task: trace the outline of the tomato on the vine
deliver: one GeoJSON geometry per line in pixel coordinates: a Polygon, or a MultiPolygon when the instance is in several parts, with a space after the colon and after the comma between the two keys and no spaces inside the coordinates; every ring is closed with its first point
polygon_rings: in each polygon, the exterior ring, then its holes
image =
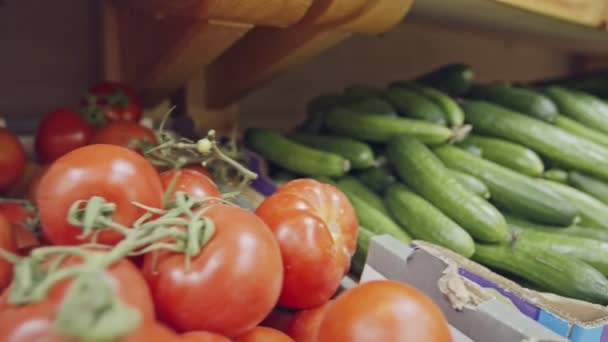
{"type": "Polygon", "coordinates": [[[321,306],[311,309],[299,311],[290,322],[286,333],[295,340],[299,342],[317,342],[321,323],[329,307],[334,301],[329,301],[321,306]]]}
{"type": "Polygon", "coordinates": [[[24,148],[16,135],[6,128],[0,126],[0,146],[2,146],[2,151],[0,154],[0,191],[4,191],[7,190],[17,182],[23,173],[26,165],[26,158],[24,148]]]}
{"type": "Polygon", "coordinates": [[[230,342],[230,339],[221,335],[209,332],[203,331],[193,331],[195,332],[190,332],[183,334],[179,336],[178,341],[183,342],[230,342]]]}
{"type": "MultiPolygon", "coordinates": [[[[60,158],[51,165],[40,181],[36,197],[42,229],[48,239],[55,244],[80,244],[91,240],[91,235],[86,239],[79,238],[83,230],[74,226],[67,221],[68,213],[72,205],[79,200],[87,200],[94,196],[99,196],[116,205],[112,213],[105,213],[115,222],[129,227],[147,211],[132,204],[134,201],[157,209],[162,207],[163,188],[156,169],[142,156],[128,149],[115,145],[87,145],[73,151],[60,158]]],[[[104,229],[97,237],[97,242],[105,244],[115,244],[123,238],[122,234],[110,229],[104,229]]]]}
{"type": "Polygon", "coordinates": [[[85,116],[91,117],[104,122],[125,120],[123,121],[139,122],[143,113],[141,104],[133,89],[126,85],[118,82],[103,81],[92,86],[88,91],[85,97],[82,111],[85,116]]]}
{"type": "Polygon", "coordinates": [[[295,342],[292,338],[278,330],[266,327],[259,326],[239,336],[234,339],[235,342],[295,342]]]}
{"type": "MultiPolygon", "coordinates": [[[[12,253],[16,252],[17,248],[14,233],[9,220],[0,214],[0,249],[12,253]]],[[[0,290],[1,290],[8,286],[12,279],[13,269],[13,265],[4,259],[0,255],[0,290]]]]}
{"type": "Polygon", "coordinates": [[[35,148],[37,156],[42,163],[48,163],[53,161],[70,151],[88,144],[94,132],[94,128],[89,123],[83,119],[77,111],[69,108],[60,108],[48,113],[47,113],[39,125],[36,133],[35,142],[35,148]]]}
{"type": "Polygon", "coordinates": [[[125,147],[135,151],[139,151],[141,146],[137,144],[141,142],[146,142],[151,145],[154,145],[158,142],[154,132],[150,129],[134,122],[124,121],[114,121],[116,122],[111,122],[97,130],[91,141],[92,144],[110,144],[125,147]]]}
{"type": "Polygon", "coordinates": [[[185,254],[159,250],[146,255],[142,271],[150,286],[158,315],[165,322],[178,331],[202,330],[233,337],[252,329],[264,319],[276,304],[281,288],[283,277],[281,257],[279,247],[272,233],[264,223],[252,213],[244,209],[224,204],[213,204],[207,210],[204,215],[214,223],[215,232],[197,255],[191,256],[187,265],[185,254]]]}
{"type": "Polygon", "coordinates": [[[441,311],[432,300],[419,290],[412,286],[394,281],[372,281],[347,290],[334,300],[327,310],[320,326],[318,342],[341,341],[347,342],[366,341],[407,342],[409,341],[448,342],[452,340],[448,324],[441,311]]]}
{"type": "Polygon", "coordinates": [[[219,198],[221,195],[220,191],[216,184],[208,177],[201,173],[188,169],[175,169],[160,173],[160,178],[165,192],[172,183],[173,183],[171,194],[175,194],[177,192],[184,192],[190,196],[197,199],[203,199],[211,197],[219,198]]]}
{"type": "Polygon", "coordinates": [[[355,253],[358,223],[355,211],[343,193],[333,186],[310,179],[299,179],[287,183],[281,187],[258,207],[256,214],[265,221],[273,231],[280,245],[284,264],[285,278],[279,304],[291,308],[312,308],[323,304],[335,293],[341,280],[349,268],[351,256],[355,253]]]}
{"type": "Polygon", "coordinates": [[[3,215],[10,223],[13,230],[17,248],[18,250],[27,249],[39,245],[40,243],[39,239],[33,231],[36,227],[36,214],[34,208],[25,204],[16,202],[0,202],[0,215],[3,215]]]}

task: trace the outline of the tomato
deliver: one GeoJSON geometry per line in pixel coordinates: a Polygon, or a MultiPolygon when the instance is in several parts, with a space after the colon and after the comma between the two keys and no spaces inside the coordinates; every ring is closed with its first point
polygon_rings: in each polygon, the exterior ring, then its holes
{"type": "Polygon", "coordinates": [[[295,342],[292,338],[285,334],[277,330],[271,328],[259,326],[255,328],[242,335],[241,335],[234,339],[235,342],[295,342]]]}
{"type": "MultiPolygon", "coordinates": [[[[13,229],[10,224],[9,220],[2,215],[0,215],[0,249],[10,252],[15,253],[17,248],[15,238],[13,233],[13,229]]],[[[4,288],[9,285],[12,280],[13,266],[12,264],[0,257],[0,290],[4,288]]]]}
{"type": "Polygon", "coordinates": [[[300,311],[294,316],[289,325],[287,332],[288,335],[298,342],[317,342],[321,323],[330,305],[333,301],[330,301],[317,308],[300,311]]]}
{"type": "Polygon", "coordinates": [[[88,124],[80,115],[77,111],[69,108],[60,108],[48,113],[47,113],[39,125],[36,133],[35,142],[35,150],[39,160],[43,163],[48,163],[53,161],[72,150],[88,144],[94,132],[93,127],[88,124]]]}
{"type": "Polygon", "coordinates": [[[212,180],[213,180],[213,176],[209,170],[205,167],[200,164],[191,164],[186,166],[182,169],[188,169],[196,171],[208,177],[212,180]]]}
{"type": "Polygon", "coordinates": [[[177,169],[173,170],[161,172],[160,177],[165,192],[175,177],[175,182],[173,186],[172,193],[179,192],[184,192],[197,199],[204,199],[210,197],[215,197],[217,198],[222,197],[220,191],[216,184],[208,177],[199,172],[188,169],[177,169]]]}
{"type": "Polygon", "coordinates": [[[0,191],[4,191],[7,190],[19,180],[25,170],[26,160],[25,151],[17,136],[6,128],[0,126],[0,146],[2,146],[2,151],[0,154],[0,191]]]}
{"type": "Polygon", "coordinates": [[[209,332],[201,331],[197,331],[195,332],[191,332],[180,335],[177,341],[184,342],[230,342],[231,340],[224,336],[209,332]]]}
{"type": "Polygon", "coordinates": [[[330,185],[321,183],[311,179],[299,179],[287,183],[281,187],[258,207],[256,214],[265,221],[273,231],[280,244],[284,264],[285,278],[279,304],[291,308],[312,308],[323,304],[334,294],[348,269],[356,247],[358,221],[354,210],[349,201],[341,191],[330,185]]]}
{"type": "Polygon", "coordinates": [[[202,248],[200,253],[190,258],[189,268],[185,268],[185,254],[163,251],[146,254],[142,271],[150,285],[159,317],[178,331],[204,330],[230,337],[236,336],[255,327],[264,319],[276,304],[280,291],[283,277],[281,257],[279,247],[272,233],[264,223],[252,213],[244,209],[228,205],[218,204],[211,206],[204,215],[212,220],[216,228],[214,235],[202,248]]]}
{"type": "Polygon", "coordinates": [[[0,215],[3,215],[10,223],[14,233],[16,244],[18,250],[25,249],[35,246],[39,246],[40,242],[36,234],[32,232],[28,226],[33,224],[33,220],[35,219],[35,214],[33,210],[18,202],[4,202],[0,204],[0,215]]]}
{"type": "Polygon", "coordinates": [[[125,147],[138,152],[140,150],[137,144],[137,141],[147,141],[148,143],[155,144],[158,142],[154,132],[150,129],[134,122],[124,121],[117,121],[115,122],[111,122],[97,130],[91,141],[92,144],[110,144],[125,147]]]}
{"type": "Polygon", "coordinates": [[[82,110],[85,115],[102,121],[102,123],[108,121],[123,121],[139,122],[143,113],[141,104],[136,95],[134,90],[126,85],[116,82],[111,82],[105,81],[94,85],[89,89],[84,102],[84,106],[82,110]]]}
{"type": "Polygon", "coordinates": [[[448,342],[452,340],[448,325],[440,309],[421,291],[409,285],[392,281],[372,281],[350,289],[341,294],[328,308],[319,330],[319,342],[336,341],[353,342],[357,341],[416,342],[420,341],[431,342],[448,342]]]}
{"type": "MultiPolygon", "coordinates": [[[[42,229],[47,238],[54,244],[80,244],[91,239],[80,239],[81,229],[68,223],[67,218],[70,207],[78,200],[86,200],[94,196],[100,196],[116,205],[116,209],[111,216],[112,220],[129,228],[145,211],[133,205],[133,201],[157,208],[161,208],[163,191],[160,179],[154,167],[141,155],[122,147],[111,145],[89,145],[73,151],[60,158],[51,165],[40,181],[36,197],[42,229]]],[[[122,235],[114,230],[105,230],[98,234],[97,242],[104,244],[114,244],[121,240],[122,235]]]]}

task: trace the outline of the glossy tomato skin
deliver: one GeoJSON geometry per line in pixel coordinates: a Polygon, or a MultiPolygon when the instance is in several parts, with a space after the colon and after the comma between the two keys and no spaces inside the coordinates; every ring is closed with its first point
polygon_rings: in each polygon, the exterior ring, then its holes
{"type": "Polygon", "coordinates": [[[35,213],[22,204],[15,202],[4,202],[0,204],[0,215],[3,215],[11,224],[17,248],[18,251],[41,245],[40,244],[40,239],[27,227],[35,217],[35,213]]]}
{"type": "Polygon", "coordinates": [[[0,126],[0,146],[2,147],[2,151],[0,154],[0,192],[8,190],[11,187],[19,180],[25,169],[26,161],[25,151],[17,136],[6,128],[0,126]]]}
{"type": "Polygon", "coordinates": [[[45,163],[50,163],[70,151],[88,144],[94,132],[94,128],[85,121],[76,110],[68,108],[60,108],[48,113],[47,113],[39,125],[36,133],[35,142],[35,150],[40,162],[45,163]]]}
{"type": "MultiPolygon", "coordinates": [[[[85,200],[97,195],[117,205],[112,217],[114,221],[128,227],[146,211],[133,205],[134,201],[159,209],[162,205],[163,188],[155,168],[144,158],[135,152],[119,146],[98,144],[86,146],[73,151],[60,158],[51,165],[40,181],[36,197],[43,233],[53,244],[76,245],[91,239],[79,239],[82,230],[67,223],[67,215],[72,204],[78,200],[85,200]]],[[[114,244],[122,239],[122,235],[112,230],[106,230],[99,233],[97,241],[103,244],[114,244]]]]}
{"type": "Polygon", "coordinates": [[[214,234],[198,255],[191,257],[189,270],[185,268],[185,254],[160,251],[146,255],[142,271],[151,288],[158,315],[162,320],[178,331],[204,330],[230,337],[236,336],[253,328],[263,320],[276,304],[280,291],[283,277],[281,257],[279,247],[273,235],[265,224],[252,213],[244,209],[228,205],[218,204],[210,206],[204,215],[213,221],[216,229],[214,234]]]}
{"type": "Polygon", "coordinates": [[[266,327],[259,326],[239,336],[234,339],[235,342],[295,342],[292,338],[278,330],[266,327]]]}
{"type": "Polygon", "coordinates": [[[172,197],[177,192],[184,192],[196,199],[203,199],[211,197],[219,198],[221,195],[220,191],[216,184],[208,177],[201,173],[190,169],[176,169],[163,172],[159,175],[165,192],[166,191],[175,177],[175,182],[172,191],[172,197]]]}
{"type": "Polygon", "coordinates": [[[91,141],[92,144],[110,144],[125,147],[135,151],[139,151],[136,140],[145,141],[152,144],[157,144],[157,138],[152,130],[137,123],[128,121],[114,121],[116,122],[111,122],[97,130],[91,141]]]}
{"type": "MultiPolygon", "coordinates": [[[[15,253],[17,248],[15,238],[12,227],[8,219],[1,215],[0,216],[0,249],[13,253],[15,253]]],[[[13,269],[13,265],[0,257],[0,290],[1,290],[8,286],[12,280],[13,269]]]]}
{"type": "Polygon", "coordinates": [[[141,104],[133,89],[126,85],[118,82],[103,81],[92,86],[89,90],[85,100],[83,111],[85,115],[102,116],[106,122],[117,121],[124,121],[139,122],[143,113],[141,104]]]}
{"type": "Polygon", "coordinates": [[[191,332],[180,335],[178,339],[179,342],[230,342],[230,339],[221,335],[209,332],[201,331],[194,331],[196,332],[191,332]]]}
{"type": "Polygon", "coordinates": [[[334,301],[329,301],[319,307],[298,312],[292,319],[287,330],[288,335],[298,342],[317,342],[318,340],[319,330],[324,317],[329,307],[334,301]]]}
{"type": "Polygon", "coordinates": [[[358,221],[353,207],[343,193],[335,187],[310,179],[300,179],[286,183],[260,205],[256,211],[257,215],[264,220],[273,231],[280,244],[285,271],[285,278],[279,304],[291,308],[311,308],[321,305],[331,298],[348,269],[356,247],[358,221]]]}
{"type": "Polygon", "coordinates": [[[396,282],[383,280],[368,282],[346,291],[339,296],[327,310],[319,331],[319,342],[341,341],[346,342],[369,341],[402,342],[447,342],[451,341],[451,335],[446,321],[440,309],[434,304],[432,300],[419,290],[409,285],[396,282]]]}

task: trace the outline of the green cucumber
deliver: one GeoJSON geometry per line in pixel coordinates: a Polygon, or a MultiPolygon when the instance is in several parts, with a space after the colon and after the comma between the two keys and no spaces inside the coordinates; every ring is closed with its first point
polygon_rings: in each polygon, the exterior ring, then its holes
{"type": "Polygon", "coordinates": [[[446,125],[446,118],[441,108],[423,95],[411,90],[397,87],[388,89],[385,96],[389,101],[397,110],[400,115],[416,119],[419,119],[442,125],[446,125]]]}
{"type": "Polygon", "coordinates": [[[569,236],[571,236],[587,238],[599,241],[608,242],[608,230],[601,229],[593,227],[585,227],[578,225],[573,225],[565,228],[561,227],[539,224],[530,222],[523,219],[505,214],[505,217],[509,226],[513,232],[518,233],[524,230],[534,230],[546,232],[552,232],[569,236]]]}
{"type": "Polygon", "coordinates": [[[603,98],[608,98],[608,69],[597,70],[572,76],[562,77],[561,78],[544,80],[535,83],[537,85],[543,86],[552,85],[560,85],[569,88],[587,92],[603,98]]]}
{"type": "Polygon", "coordinates": [[[443,66],[424,75],[420,76],[417,80],[422,83],[439,89],[453,96],[459,96],[465,94],[472,85],[475,75],[470,66],[463,64],[454,63],[443,66]]]}
{"type": "Polygon", "coordinates": [[[572,171],[568,173],[568,183],[572,186],[592,196],[606,204],[608,204],[608,184],[599,180],[576,171],[572,171]]]}
{"type": "Polygon", "coordinates": [[[473,259],[481,264],[491,268],[517,275],[546,290],[562,296],[583,300],[603,305],[608,304],[608,280],[596,269],[581,260],[540,248],[530,248],[525,245],[516,244],[512,246],[506,245],[487,245],[477,244],[473,259]]]}
{"type": "Polygon", "coordinates": [[[370,189],[378,193],[383,193],[386,188],[392,184],[396,182],[396,178],[388,166],[379,166],[377,167],[373,167],[363,171],[358,175],[359,180],[370,189]]]}
{"type": "Polygon", "coordinates": [[[386,142],[396,135],[407,134],[415,137],[428,144],[438,144],[446,142],[453,136],[452,131],[446,127],[421,120],[365,114],[343,109],[337,109],[329,112],[325,117],[325,126],[331,131],[337,134],[366,141],[375,142],[386,142]]]}
{"type": "Polygon", "coordinates": [[[356,276],[361,276],[365,265],[369,247],[370,242],[373,237],[378,235],[366,228],[359,226],[358,230],[357,241],[357,247],[355,253],[351,259],[350,272],[351,273],[356,276]]]}
{"type": "Polygon", "coordinates": [[[339,155],[350,161],[350,164],[353,169],[363,169],[368,168],[374,165],[375,156],[369,145],[351,138],[326,135],[319,135],[298,133],[300,134],[296,134],[290,135],[289,138],[309,147],[339,155]]]}
{"type": "Polygon", "coordinates": [[[560,169],[554,168],[548,170],[543,173],[542,178],[561,183],[566,184],[568,183],[568,172],[565,171],[560,169]]]}
{"type": "Polygon", "coordinates": [[[583,192],[563,184],[555,182],[539,179],[538,181],[560,193],[562,197],[574,205],[580,211],[580,224],[583,226],[598,227],[596,228],[608,229],[608,205],[583,192]]]}
{"type": "Polygon", "coordinates": [[[316,112],[308,115],[304,121],[297,126],[295,130],[298,132],[313,134],[318,134],[323,131],[323,127],[325,115],[325,112],[316,112]]]}
{"type": "Polygon", "coordinates": [[[350,162],[342,157],[335,154],[317,150],[295,142],[271,131],[266,129],[250,128],[245,133],[245,145],[266,159],[289,171],[303,175],[314,175],[334,177],[339,177],[345,174],[350,168],[350,162]]]}
{"type": "Polygon", "coordinates": [[[386,205],[395,219],[416,239],[427,241],[447,248],[468,258],[473,255],[475,245],[473,239],[464,229],[434,206],[423,198],[409,190],[405,185],[399,184],[395,184],[388,188],[385,197],[386,205]]]}
{"type": "Polygon", "coordinates": [[[563,115],[558,115],[554,123],[558,127],[575,135],[589,140],[604,146],[608,146],[608,135],[584,125],[563,115]]]}
{"type": "Polygon", "coordinates": [[[357,179],[351,176],[347,176],[342,178],[337,181],[337,187],[346,192],[350,192],[366,202],[369,205],[373,207],[381,212],[386,215],[390,215],[381,197],[367,187],[357,179]]]}
{"type": "Polygon", "coordinates": [[[409,88],[421,94],[441,108],[449,125],[452,127],[458,127],[464,125],[464,112],[456,101],[451,97],[445,93],[437,89],[420,85],[414,82],[402,82],[394,82],[391,86],[396,87],[409,88]]]}
{"type": "Polygon", "coordinates": [[[424,145],[416,139],[408,136],[399,136],[390,141],[387,148],[387,157],[400,178],[417,193],[427,200],[449,217],[459,224],[471,235],[477,240],[491,242],[505,241],[508,237],[509,231],[504,218],[497,209],[488,202],[467,189],[451,176],[448,170],[436,156],[424,145]]]}
{"type": "Polygon", "coordinates": [[[546,88],[546,92],[558,106],[561,113],[585,125],[608,134],[608,107],[598,99],[591,95],[584,93],[556,86],[546,88]]]}
{"type": "Polygon", "coordinates": [[[476,157],[456,147],[447,145],[436,149],[435,153],[446,166],[472,175],[483,181],[488,187],[492,195],[492,201],[498,206],[518,215],[534,221],[550,224],[568,226],[574,222],[578,213],[576,207],[570,203],[555,190],[547,188],[530,177],[511,170],[493,162],[476,157]]]}
{"type": "Polygon", "coordinates": [[[489,160],[506,167],[524,174],[531,176],[538,176],[542,174],[544,170],[544,165],[540,157],[532,150],[521,145],[500,139],[473,135],[469,135],[461,144],[465,146],[473,146],[480,149],[482,158],[489,160]]]}
{"type": "Polygon", "coordinates": [[[549,124],[483,101],[468,101],[463,106],[467,121],[475,127],[475,131],[485,135],[503,138],[523,145],[569,168],[580,170],[603,179],[608,179],[608,148],[602,146],[568,132],[549,124]]]}
{"type": "Polygon", "coordinates": [[[370,96],[370,97],[361,98],[353,101],[344,106],[345,107],[352,110],[363,113],[380,115],[397,116],[395,108],[388,102],[379,97],[374,97],[370,96]]]}
{"type": "Polygon", "coordinates": [[[454,178],[461,184],[472,192],[483,198],[488,199],[492,196],[488,188],[482,181],[475,177],[469,174],[464,173],[457,170],[449,169],[450,175],[454,178]]]}
{"type": "Polygon", "coordinates": [[[486,85],[479,85],[472,88],[472,97],[492,102],[521,113],[549,122],[554,122],[558,114],[557,106],[546,96],[541,93],[534,91],[530,89],[508,86],[501,84],[490,84],[486,85]]]}

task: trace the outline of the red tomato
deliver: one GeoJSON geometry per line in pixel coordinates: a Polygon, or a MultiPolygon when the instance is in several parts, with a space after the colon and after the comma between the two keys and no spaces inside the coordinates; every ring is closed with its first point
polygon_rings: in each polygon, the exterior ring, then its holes
{"type": "Polygon", "coordinates": [[[93,127],[88,124],[80,115],[77,111],[67,108],[58,108],[60,109],[47,113],[39,125],[36,133],[35,142],[35,148],[37,156],[42,163],[48,163],[53,161],[72,150],[88,144],[94,132],[93,127]]]}
{"type": "Polygon", "coordinates": [[[216,184],[208,177],[199,172],[187,169],[177,169],[173,170],[161,172],[160,177],[165,192],[175,177],[175,181],[172,192],[172,198],[175,192],[184,192],[197,199],[204,199],[210,197],[221,197],[220,191],[216,184]]]}
{"type": "Polygon", "coordinates": [[[153,144],[157,144],[157,139],[154,132],[150,129],[134,122],[124,121],[118,121],[114,122],[111,122],[97,130],[91,141],[92,144],[110,144],[125,147],[135,151],[139,151],[136,140],[147,141],[153,144]]]}
{"type": "Polygon", "coordinates": [[[126,121],[139,122],[142,116],[142,106],[133,89],[123,84],[116,82],[111,82],[105,81],[94,85],[89,90],[86,96],[83,111],[85,115],[102,121],[102,123],[106,121],[126,121]]]}
{"type": "MultiPolygon", "coordinates": [[[[10,252],[15,253],[17,248],[12,228],[9,220],[2,215],[0,215],[0,249],[10,252]]],[[[13,266],[12,264],[6,261],[0,256],[0,290],[4,288],[9,285],[12,280],[13,266]]]]}
{"type": "Polygon", "coordinates": [[[271,328],[259,326],[241,335],[234,339],[235,342],[295,342],[292,338],[285,334],[277,330],[271,328]]]}
{"type": "MultiPolygon", "coordinates": [[[[112,217],[113,221],[129,227],[146,211],[133,205],[134,201],[159,209],[162,205],[162,185],[155,169],[147,160],[137,153],[122,147],[110,145],[89,145],[70,152],[53,163],[40,181],[36,196],[42,229],[49,240],[54,244],[80,244],[91,239],[79,239],[82,230],[66,222],[69,209],[76,200],[85,200],[95,196],[100,196],[117,205],[112,217]]],[[[99,233],[97,241],[104,244],[114,244],[121,240],[122,234],[112,230],[106,230],[99,233]]]]}
{"type": "Polygon", "coordinates": [[[228,338],[214,333],[202,331],[198,331],[194,332],[191,332],[180,335],[177,341],[184,342],[228,342],[232,341],[228,338]]]}
{"type": "Polygon", "coordinates": [[[330,305],[333,301],[330,301],[321,306],[313,309],[300,311],[294,316],[289,325],[287,334],[295,340],[299,342],[317,342],[321,323],[330,305]]]}
{"type": "Polygon", "coordinates": [[[196,171],[208,177],[213,180],[213,176],[209,170],[200,164],[192,164],[184,167],[183,169],[188,169],[196,171]]]}
{"type": "Polygon", "coordinates": [[[0,154],[0,191],[8,190],[11,187],[19,180],[25,170],[26,160],[25,152],[23,147],[17,136],[6,128],[0,126],[0,146],[2,146],[2,151],[0,154]]]}
{"type": "Polygon", "coordinates": [[[0,215],[3,215],[11,224],[15,236],[16,244],[18,250],[29,248],[40,244],[38,237],[27,227],[35,217],[35,213],[22,204],[15,202],[4,202],[0,204],[0,215]]]}
{"type": "Polygon", "coordinates": [[[318,342],[335,341],[353,342],[357,341],[416,342],[420,341],[431,342],[448,342],[452,340],[448,325],[440,309],[434,304],[432,300],[419,290],[409,285],[391,281],[372,281],[346,291],[339,296],[327,310],[320,327],[318,342]]]}
{"type": "Polygon", "coordinates": [[[264,319],[276,304],[281,288],[283,276],[281,259],[279,247],[272,233],[264,223],[252,213],[244,209],[228,205],[218,204],[209,208],[205,215],[214,222],[216,229],[214,234],[198,255],[191,256],[190,267],[186,269],[184,254],[161,251],[146,255],[142,271],[150,285],[159,317],[178,331],[204,330],[232,337],[243,333],[255,327],[264,319]]]}
{"type": "Polygon", "coordinates": [[[300,179],[286,183],[260,205],[256,211],[257,215],[264,220],[273,231],[280,244],[285,270],[285,278],[279,304],[292,308],[312,308],[323,304],[334,294],[348,269],[356,247],[358,221],[354,210],[349,201],[341,191],[330,185],[321,183],[311,179],[300,179]]]}

